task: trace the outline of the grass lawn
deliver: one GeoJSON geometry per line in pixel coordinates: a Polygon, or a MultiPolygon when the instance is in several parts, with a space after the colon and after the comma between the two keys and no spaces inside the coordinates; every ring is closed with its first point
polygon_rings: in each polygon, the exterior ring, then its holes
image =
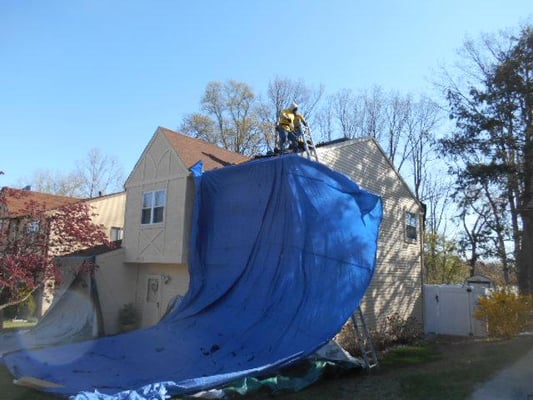
{"type": "MultiPolygon", "coordinates": [[[[438,336],[417,345],[398,347],[387,352],[381,356],[380,367],[368,373],[360,371],[352,372],[346,375],[327,378],[300,392],[276,395],[274,399],[285,400],[350,400],[357,399],[364,400],[401,399],[418,400],[452,400],[467,399],[478,385],[488,380],[503,368],[519,358],[533,347],[533,335],[526,335],[507,340],[499,340],[438,336]]],[[[11,376],[5,367],[0,366],[0,399],[5,400],[52,400],[58,397],[13,385],[11,376]]],[[[242,400],[265,400],[274,398],[270,393],[257,393],[245,396],[242,400]]]]}
{"type": "Polygon", "coordinates": [[[36,322],[31,322],[24,320],[7,320],[5,321],[4,322],[4,329],[25,329],[30,328],[36,325],[36,322]]]}
{"type": "MultiPolygon", "coordinates": [[[[276,396],[280,400],[381,400],[385,399],[404,400],[466,400],[479,385],[487,381],[504,367],[511,364],[533,348],[533,334],[505,340],[438,336],[419,345],[399,347],[389,351],[381,356],[379,369],[374,369],[369,373],[356,371],[348,376],[326,379],[300,392],[276,396]]],[[[273,398],[268,393],[246,396],[246,400],[264,400],[273,398]]]]}

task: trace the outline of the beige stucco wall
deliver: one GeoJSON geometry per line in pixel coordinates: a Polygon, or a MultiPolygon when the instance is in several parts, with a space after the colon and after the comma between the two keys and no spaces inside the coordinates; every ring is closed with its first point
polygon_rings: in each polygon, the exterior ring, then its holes
{"type": "Polygon", "coordinates": [[[125,256],[127,262],[144,263],[183,263],[187,261],[190,223],[190,216],[193,194],[193,182],[189,172],[185,167],[163,134],[157,132],[146,149],[126,183],[127,198],[126,203],[126,214],[123,246],[126,250],[125,256]],[[162,223],[141,225],[141,216],[143,196],[144,191],[166,190],[166,203],[164,213],[164,219],[162,223]]]}
{"type": "Polygon", "coordinates": [[[119,333],[118,314],[123,304],[134,303],[140,315],[140,327],[150,326],[158,321],[165,313],[169,303],[178,295],[184,296],[188,289],[189,281],[188,267],[185,263],[188,256],[189,236],[194,184],[189,171],[185,167],[164,135],[156,132],[140,158],[125,184],[124,209],[124,236],[121,249],[98,256],[97,261],[99,268],[97,276],[106,334],[119,333]],[[166,200],[163,223],[141,225],[143,192],[156,190],[166,190],[166,200]],[[157,301],[147,304],[147,278],[155,279],[159,284],[157,301]]]}
{"type": "Polygon", "coordinates": [[[158,322],[161,317],[166,313],[171,302],[178,296],[184,296],[188,290],[189,286],[189,277],[188,266],[185,264],[157,264],[139,264],[138,275],[136,285],[136,303],[142,315],[141,322],[142,327],[150,326],[158,322]],[[147,304],[147,281],[149,277],[159,278],[159,297],[157,305],[151,305],[147,304]]]}
{"type": "Polygon", "coordinates": [[[98,291],[98,295],[102,312],[105,334],[114,334],[119,331],[118,318],[118,311],[124,304],[135,303],[136,299],[136,286],[138,275],[138,266],[123,263],[124,255],[124,249],[118,249],[97,256],[95,261],[98,267],[95,274],[98,291]]]}
{"type": "Polygon", "coordinates": [[[129,303],[133,303],[139,313],[139,327],[144,327],[152,325],[157,322],[166,312],[170,303],[177,295],[184,296],[189,288],[189,279],[188,266],[184,264],[146,264],[124,263],[124,249],[119,249],[95,257],[98,268],[96,274],[96,280],[106,335],[116,334],[121,330],[118,321],[118,314],[121,307],[129,303]],[[159,296],[157,308],[146,308],[146,285],[148,277],[156,277],[160,279],[159,296]]]}
{"type": "Polygon", "coordinates": [[[362,187],[382,197],[384,214],[379,237],[376,269],[374,276],[361,305],[368,325],[372,330],[385,323],[387,317],[398,312],[402,318],[414,317],[422,324],[422,267],[420,225],[417,232],[419,237],[417,241],[406,241],[405,236],[405,211],[421,214],[420,206],[407,187],[375,142],[369,139],[363,139],[356,142],[345,142],[317,149],[319,161],[333,169],[348,175],[362,187]]]}

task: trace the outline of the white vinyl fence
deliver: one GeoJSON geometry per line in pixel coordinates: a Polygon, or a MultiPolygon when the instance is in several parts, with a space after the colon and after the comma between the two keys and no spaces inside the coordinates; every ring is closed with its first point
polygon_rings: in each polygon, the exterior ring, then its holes
{"type": "Polygon", "coordinates": [[[425,333],[432,333],[449,335],[470,336],[487,336],[487,326],[486,322],[477,320],[474,315],[479,297],[487,294],[489,290],[487,285],[471,283],[463,285],[424,285],[424,329],[425,333]]]}

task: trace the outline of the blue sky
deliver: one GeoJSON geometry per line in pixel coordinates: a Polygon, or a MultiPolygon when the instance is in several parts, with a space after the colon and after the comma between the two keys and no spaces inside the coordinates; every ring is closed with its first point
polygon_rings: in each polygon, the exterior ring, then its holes
{"type": "Polygon", "coordinates": [[[250,84],[257,93],[265,93],[269,81],[277,76],[303,81],[310,86],[324,85],[328,94],[343,88],[363,90],[379,84],[383,89],[415,94],[431,91],[431,76],[441,63],[453,63],[465,38],[516,27],[533,16],[532,0],[483,1],[453,0],[372,1],[350,0],[309,1],[198,0],[194,1],[164,0],[0,0],[0,169],[6,173],[0,177],[0,186],[20,185],[37,170],[70,171],[94,146],[118,159],[128,174],[158,126],[176,129],[184,115],[198,110],[200,99],[208,82],[233,79],[250,84]]]}

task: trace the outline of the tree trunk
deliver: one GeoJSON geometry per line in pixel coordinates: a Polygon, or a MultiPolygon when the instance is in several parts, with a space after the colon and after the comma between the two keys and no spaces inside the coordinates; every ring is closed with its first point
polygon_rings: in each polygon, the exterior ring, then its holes
{"type": "Polygon", "coordinates": [[[533,205],[522,212],[523,229],[520,256],[518,267],[518,280],[520,293],[526,295],[533,294],[533,205]]]}

